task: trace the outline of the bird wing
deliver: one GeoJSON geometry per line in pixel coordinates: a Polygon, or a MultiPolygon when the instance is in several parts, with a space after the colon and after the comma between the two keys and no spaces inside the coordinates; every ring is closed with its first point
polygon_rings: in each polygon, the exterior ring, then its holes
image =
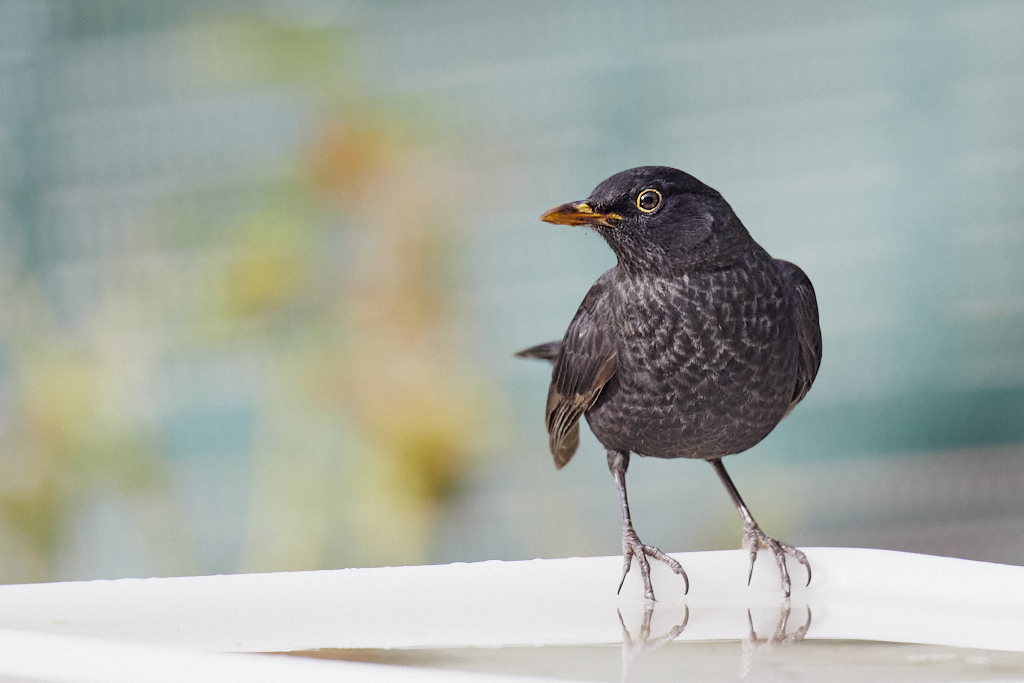
{"type": "Polygon", "coordinates": [[[797,265],[778,259],[776,261],[788,284],[801,352],[800,362],[797,381],[788,413],[802,400],[809,390],[817,374],[821,362],[822,344],[818,310],[814,289],[808,277],[797,265]]]}
{"type": "Polygon", "coordinates": [[[561,469],[574,456],[579,440],[579,419],[596,401],[602,389],[616,372],[617,354],[607,289],[602,278],[591,288],[568,328],[555,361],[546,409],[546,420],[550,448],[557,468],[561,469]]]}

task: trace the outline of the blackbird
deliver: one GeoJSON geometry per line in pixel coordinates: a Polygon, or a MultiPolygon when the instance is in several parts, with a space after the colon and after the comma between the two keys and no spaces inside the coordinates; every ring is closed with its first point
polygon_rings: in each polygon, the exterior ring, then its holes
{"type": "Polygon", "coordinates": [[[686,173],[669,167],[649,166],[622,171],[599,184],[586,200],[561,204],[540,216],[548,223],[589,226],[602,236],[617,256],[617,264],[601,276],[589,290],[561,341],[553,341],[518,352],[517,356],[552,361],[553,369],[545,413],[549,444],[558,470],[568,463],[578,447],[579,417],[585,416],[595,436],[607,450],[607,460],[618,490],[623,518],[623,573],[620,590],[635,556],[641,572],[647,599],[654,600],[648,556],[663,562],[690,584],[679,562],[639,540],[630,518],[625,479],[631,453],[658,458],[701,458],[711,463],[744,521],[742,546],[750,555],[749,583],[759,547],[770,550],[778,563],[785,596],[791,591],[786,554],[805,565],[809,584],[812,570],[804,553],[763,533],[724,468],[722,457],[745,451],[765,438],[808,392],[818,371],[822,350],[816,297],[810,280],[797,265],[771,257],[750,235],[721,194],[686,173]]]}

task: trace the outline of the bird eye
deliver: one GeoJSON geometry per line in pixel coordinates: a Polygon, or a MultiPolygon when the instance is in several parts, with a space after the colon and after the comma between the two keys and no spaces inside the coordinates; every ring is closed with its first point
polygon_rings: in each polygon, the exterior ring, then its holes
{"type": "Polygon", "coordinates": [[[656,189],[650,189],[642,191],[637,199],[636,203],[639,210],[645,213],[652,213],[659,207],[662,201],[662,195],[656,189]]]}

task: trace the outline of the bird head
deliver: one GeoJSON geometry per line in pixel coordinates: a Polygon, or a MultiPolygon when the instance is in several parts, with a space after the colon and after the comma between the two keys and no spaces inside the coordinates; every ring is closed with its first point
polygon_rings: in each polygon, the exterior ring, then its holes
{"type": "Polygon", "coordinates": [[[745,228],[719,193],[687,173],[669,167],[648,166],[634,168],[615,174],[598,185],[586,200],[563,204],[544,213],[540,219],[553,224],[586,225],[601,234],[616,254],[620,264],[628,270],[640,272],[685,272],[702,268],[719,268],[735,261],[748,249],[752,241],[745,228]]]}

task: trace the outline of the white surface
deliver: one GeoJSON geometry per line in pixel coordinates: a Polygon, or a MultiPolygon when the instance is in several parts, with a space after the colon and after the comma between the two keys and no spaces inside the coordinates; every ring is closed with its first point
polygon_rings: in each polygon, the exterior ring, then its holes
{"type": "MultiPolygon", "coordinates": [[[[0,670],[0,674],[26,676],[31,666],[40,680],[171,680],[142,676],[146,661],[161,660],[161,670],[192,666],[218,673],[218,680],[237,680],[222,672],[239,668],[244,679],[251,667],[277,667],[276,680],[321,680],[319,672],[355,666],[362,672],[383,671],[381,675],[434,676],[437,672],[284,658],[199,655],[218,652],[276,652],[328,648],[430,648],[610,644],[622,643],[619,610],[628,624],[638,624],[645,608],[639,576],[634,567],[619,597],[615,592],[621,569],[621,558],[607,557],[263,574],[0,586],[0,630],[0,670]],[[143,666],[125,679],[113,676],[118,660],[143,666]]],[[[805,622],[808,607],[814,613],[807,639],[890,641],[1024,652],[1024,568],[877,550],[805,548],[814,571],[813,583],[805,589],[803,567],[791,566],[794,583],[790,632],[805,622]]],[[[674,554],[689,574],[692,591],[684,597],[682,580],[659,563],[652,563],[654,586],[659,599],[655,614],[661,623],[677,623],[689,609],[689,622],[679,640],[739,640],[748,636],[748,608],[759,634],[773,629],[783,604],[775,562],[762,551],[751,587],[746,587],[747,558],[739,551],[674,554]]]]}
{"type": "Polygon", "coordinates": [[[346,681],[362,681],[369,683],[520,683],[526,680],[538,683],[546,680],[419,668],[390,666],[267,655],[212,654],[175,648],[36,633],[0,630],[0,675],[21,677],[33,680],[69,683],[282,683],[310,683],[346,681]]]}

